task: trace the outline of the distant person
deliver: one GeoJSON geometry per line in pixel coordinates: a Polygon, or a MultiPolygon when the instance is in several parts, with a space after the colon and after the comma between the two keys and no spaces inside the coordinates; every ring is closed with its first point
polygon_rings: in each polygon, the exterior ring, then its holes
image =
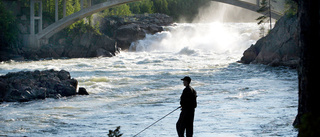
{"type": "Polygon", "coordinates": [[[180,98],[181,111],[179,119],[177,122],[176,126],[177,132],[179,137],[184,137],[184,133],[186,129],[186,136],[188,137],[192,137],[193,135],[193,129],[194,115],[195,109],[197,106],[197,100],[196,102],[197,95],[196,91],[190,86],[191,80],[192,79],[188,76],[187,76],[180,80],[182,80],[185,87],[182,94],[180,98]]]}

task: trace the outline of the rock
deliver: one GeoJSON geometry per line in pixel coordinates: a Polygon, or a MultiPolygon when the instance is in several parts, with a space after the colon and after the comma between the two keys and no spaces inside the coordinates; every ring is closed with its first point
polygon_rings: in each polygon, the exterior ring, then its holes
{"type": "Polygon", "coordinates": [[[107,36],[103,35],[104,36],[97,36],[97,39],[96,37],[94,42],[93,40],[92,42],[89,49],[88,50],[87,57],[101,57],[99,56],[106,57],[111,57],[116,55],[118,47],[116,41],[112,39],[107,36]]]}
{"type": "Polygon", "coordinates": [[[102,48],[100,48],[96,50],[96,56],[99,57],[111,57],[114,55],[112,53],[102,48]]]}
{"type": "Polygon", "coordinates": [[[259,53],[256,49],[254,45],[250,45],[252,46],[246,50],[243,54],[243,57],[241,58],[241,62],[247,64],[248,64],[254,61],[258,54],[259,53]]]}
{"type": "Polygon", "coordinates": [[[122,49],[128,49],[130,46],[132,42],[145,38],[146,34],[145,30],[141,29],[139,25],[134,23],[130,24],[122,26],[116,30],[115,34],[115,38],[117,41],[118,46],[122,49]]]}
{"type": "Polygon", "coordinates": [[[88,32],[83,34],[81,34],[75,37],[72,42],[72,46],[70,46],[66,48],[66,54],[62,56],[73,58],[78,58],[93,57],[97,57],[101,56],[106,57],[111,57],[115,55],[117,51],[117,46],[116,41],[112,39],[105,35],[99,35],[92,31],[87,30],[89,31],[88,32]]]}
{"type": "MultiPolygon", "coordinates": [[[[71,79],[70,73],[64,70],[62,70],[58,72],[58,76],[57,77],[61,80],[66,80],[71,79]]],[[[39,73],[38,71],[37,73],[39,73]]]]}
{"type": "MultiPolygon", "coordinates": [[[[61,55],[57,54],[57,53],[54,49],[55,46],[56,48],[57,46],[50,44],[46,45],[45,45],[40,48],[41,49],[37,51],[36,54],[37,54],[39,58],[49,58],[47,57],[56,58],[60,58],[61,55]]],[[[58,47],[58,48],[62,48],[60,47],[58,47]]]]}
{"type": "Polygon", "coordinates": [[[81,87],[79,87],[79,89],[78,94],[81,95],[89,95],[89,94],[85,88],[81,87]]]}
{"type": "Polygon", "coordinates": [[[101,28],[101,32],[110,37],[112,37],[116,40],[118,48],[119,47],[125,50],[129,49],[131,43],[142,39],[146,37],[146,34],[154,34],[158,32],[160,32],[164,30],[162,26],[166,26],[171,24],[173,23],[173,19],[169,16],[164,14],[140,14],[136,15],[123,17],[112,16],[101,19],[102,20],[100,28],[101,28]]]}
{"type": "Polygon", "coordinates": [[[298,23],[296,17],[288,17],[284,16],[279,20],[278,20],[274,27],[268,35],[258,40],[257,43],[246,50],[243,55],[240,62],[247,64],[252,63],[257,63],[275,66],[282,66],[297,67],[299,59],[300,53],[300,49],[298,45],[298,32],[297,27],[298,23]]]}
{"type": "Polygon", "coordinates": [[[38,99],[53,98],[76,95],[76,90],[78,83],[78,81],[74,79],[71,79],[70,73],[64,70],[58,71],[53,70],[49,70],[41,71],[37,70],[32,72],[28,71],[24,72],[24,71],[12,73],[9,73],[3,76],[0,76],[0,101],[15,102],[22,102],[34,100],[38,99]]]}

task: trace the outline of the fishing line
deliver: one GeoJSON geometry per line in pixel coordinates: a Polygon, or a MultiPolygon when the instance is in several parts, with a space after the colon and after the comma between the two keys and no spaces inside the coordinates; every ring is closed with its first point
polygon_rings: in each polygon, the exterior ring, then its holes
{"type": "Polygon", "coordinates": [[[152,126],[166,117],[172,113],[182,107],[179,107],[175,109],[161,118],[147,127],[132,137],[135,137],[144,131],[152,126]]]}

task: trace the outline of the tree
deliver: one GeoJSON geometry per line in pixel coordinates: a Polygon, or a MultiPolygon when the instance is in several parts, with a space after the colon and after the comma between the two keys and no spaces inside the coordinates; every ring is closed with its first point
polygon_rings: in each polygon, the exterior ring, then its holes
{"type": "Polygon", "coordinates": [[[320,17],[319,13],[320,9],[320,0],[298,0],[298,16],[299,26],[298,28],[300,33],[299,38],[299,47],[301,47],[300,59],[298,71],[299,85],[299,98],[298,113],[295,122],[294,121],[295,126],[299,128],[299,137],[320,137],[320,114],[319,109],[320,99],[319,101],[320,94],[318,84],[319,68],[317,63],[318,61],[318,45],[320,37],[320,17]]]}
{"type": "Polygon", "coordinates": [[[154,6],[153,1],[149,0],[145,0],[141,1],[132,3],[129,4],[131,12],[134,14],[140,14],[149,13],[153,13],[153,10],[154,6]]]}
{"type": "Polygon", "coordinates": [[[121,16],[127,16],[132,14],[130,10],[130,7],[126,4],[122,4],[124,5],[120,5],[116,7],[110,8],[104,11],[103,13],[104,15],[102,16],[114,16],[112,15],[121,16]]]}
{"type": "Polygon", "coordinates": [[[134,14],[140,14],[140,8],[141,2],[140,1],[138,2],[131,3],[129,4],[131,12],[134,14]]]}
{"type": "Polygon", "coordinates": [[[297,3],[293,0],[286,0],[285,3],[285,15],[291,17],[297,14],[298,8],[298,7],[297,3]]]}
{"type": "Polygon", "coordinates": [[[2,1],[0,1],[0,46],[1,46],[0,48],[6,48],[15,42],[16,42],[17,38],[18,31],[17,26],[16,20],[14,16],[12,15],[11,11],[7,10],[4,5],[2,1]]]}
{"type": "Polygon", "coordinates": [[[160,13],[169,14],[170,13],[168,8],[168,4],[167,0],[154,0],[153,4],[154,2],[154,10],[156,13],[160,13]]]}
{"type": "Polygon", "coordinates": [[[153,12],[154,8],[153,10],[154,5],[152,1],[150,0],[145,0],[141,2],[140,9],[140,14],[149,13],[153,13],[154,11],[153,12]]]}
{"type": "MultiPolygon", "coordinates": [[[[256,19],[258,22],[257,24],[259,25],[265,23],[267,21],[269,21],[270,26],[269,30],[271,30],[272,26],[271,10],[272,10],[271,0],[262,0],[261,3],[261,7],[256,11],[259,13],[260,13],[264,14],[256,19]]],[[[275,2],[274,0],[272,1],[275,2]]]]}

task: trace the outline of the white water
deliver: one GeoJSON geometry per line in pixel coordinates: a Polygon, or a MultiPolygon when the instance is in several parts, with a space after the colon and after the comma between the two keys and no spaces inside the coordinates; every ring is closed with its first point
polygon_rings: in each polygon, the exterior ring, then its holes
{"type": "MultiPolygon", "coordinates": [[[[258,39],[258,27],[253,23],[210,23],[208,24],[176,24],[176,26],[168,27],[168,31],[152,35],[148,35],[146,39],[132,44],[138,50],[134,52],[123,52],[115,57],[109,58],[74,59],[24,62],[9,62],[0,64],[0,74],[3,75],[9,72],[32,70],[54,69],[59,70],[63,69],[71,72],[72,77],[79,81],[79,86],[85,87],[89,92],[90,96],[79,96],[57,99],[38,100],[24,103],[0,103],[0,135],[17,136],[107,136],[109,130],[113,130],[119,125],[124,137],[132,136],[174,109],[179,106],[179,98],[184,87],[180,79],[188,74],[193,80],[191,84],[198,92],[198,107],[196,111],[194,126],[194,137],[228,136],[232,137],[243,136],[296,136],[297,132],[291,125],[297,112],[298,94],[297,74],[295,70],[279,67],[275,68],[262,65],[248,65],[235,63],[241,58],[243,51],[258,39]]],[[[175,125],[179,115],[178,110],[149,129],[139,135],[143,137],[176,137],[175,125]]]]}

